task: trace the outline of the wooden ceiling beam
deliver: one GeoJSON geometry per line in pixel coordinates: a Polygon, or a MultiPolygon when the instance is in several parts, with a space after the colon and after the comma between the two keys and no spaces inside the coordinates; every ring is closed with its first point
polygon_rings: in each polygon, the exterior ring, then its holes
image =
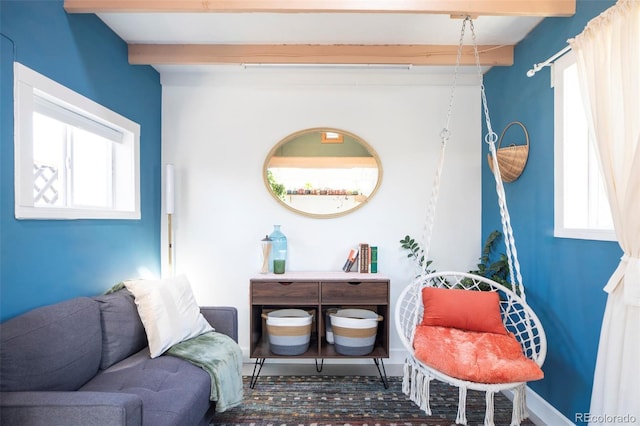
{"type": "Polygon", "coordinates": [[[537,16],[541,17],[574,15],[576,10],[576,0],[402,0],[231,0],[64,0],[64,9],[70,13],[162,13],[171,12],[175,13],[188,12],[193,13],[204,12],[227,13],[403,13],[490,16],[537,16]]]}
{"type": "MultiPolygon", "coordinates": [[[[241,64],[348,64],[405,65],[455,65],[458,46],[442,45],[301,45],[297,44],[281,45],[158,44],[130,44],[129,49],[129,60],[130,64],[162,65],[241,64]]],[[[482,66],[509,66],[513,64],[513,45],[504,46],[478,46],[479,57],[482,66]]],[[[472,46],[464,46],[460,65],[474,65],[475,60],[472,46]]]]}

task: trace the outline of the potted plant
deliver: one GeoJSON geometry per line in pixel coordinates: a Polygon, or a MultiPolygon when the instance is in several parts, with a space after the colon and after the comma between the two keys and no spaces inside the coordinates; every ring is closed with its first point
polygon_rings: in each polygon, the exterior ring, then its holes
{"type": "MultiPolygon", "coordinates": [[[[495,229],[487,238],[483,247],[480,261],[477,265],[477,269],[469,271],[469,273],[485,277],[505,286],[512,290],[511,284],[508,280],[509,276],[509,270],[508,257],[502,252],[496,259],[494,253],[496,245],[502,237],[502,233],[495,229]]],[[[425,261],[424,252],[420,244],[408,235],[400,240],[401,247],[409,252],[407,257],[413,259],[422,270],[425,261]]],[[[427,260],[426,268],[431,265],[432,260],[427,260]]],[[[426,272],[430,273],[435,271],[427,269],[426,272]]],[[[461,284],[464,286],[464,279],[461,284]]]]}
{"type": "MultiPolygon", "coordinates": [[[[420,244],[408,235],[406,235],[400,242],[402,248],[408,251],[407,257],[414,260],[417,264],[417,265],[422,271],[425,260],[424,251],[420,244]]],[[[433,260],[427,260],[426,268],[428,268],[431,264],[433,260]]],[[[430,273],[435,271],[427,269],[426,272],[430,273]]]]}
{"type": "Polygon", "coordinates": [[[285,195],[287,194],[287,191],[284,184],[278,183],[275,179],[272,172],[269,170],[267,170],[267,180],[271,189],[276,196],[283,200],[285,199],[285,195]]]}

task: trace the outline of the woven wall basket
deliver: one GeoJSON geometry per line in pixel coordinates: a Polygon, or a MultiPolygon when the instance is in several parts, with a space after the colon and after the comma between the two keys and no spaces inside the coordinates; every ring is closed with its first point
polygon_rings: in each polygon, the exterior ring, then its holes
{"type": "MultiPolygon", "coordinates": [[[[500,137],[496,151],[497,155],[497,159],[500,170],[501,177],[504,182],[513,182],[520,176],[525,167],[528,158],[529,150],[529,135],[524,125],[520,122],[511,122],[504,129],[500,137]],[[508,146],[501,147],[506,131],[513,125],[519,125],[523,130],[526,142],[524,145],[520,145],[512,144],[508,146]]],[[[490,169],[493,173],[493,160],[490,153],[488,159],[490,169]]]]}

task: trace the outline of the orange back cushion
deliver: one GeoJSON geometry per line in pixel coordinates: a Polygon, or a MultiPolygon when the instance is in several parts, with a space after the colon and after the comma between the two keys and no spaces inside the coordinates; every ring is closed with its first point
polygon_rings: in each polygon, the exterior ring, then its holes
{"type": "Polygon", "coordinates": [[[422,292],[424,311],[422,325],[431,326],[451,327],[464,330],[502,334],[508,334],[502,322],[499,303],[500,302],[498,293],[491,291],[475,291],[471,290],[425,287],[422,292]]]}

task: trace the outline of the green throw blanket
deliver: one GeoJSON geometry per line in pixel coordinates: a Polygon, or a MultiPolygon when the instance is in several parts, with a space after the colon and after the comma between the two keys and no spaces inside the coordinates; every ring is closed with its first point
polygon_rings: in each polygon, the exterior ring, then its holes
{"type": "Polygon", "coordinates": [[[124,281],[123,281],[116,284],[107,290],[104,294],[106,295],[114,293],[120,290],[125,288],[125,286],[124,281]]]}
{"type": "MultiPolygon", "coordinates": [[[[171,347],[165,354],[181,358],[205,370],[211,376],[211,383],[210,400],[216,402],[216,412],[221,412],[241,404],[243,398],[242,365],[243,359],[241,349],[233,339],[224,334],[212,331],[182,342],[171,347]]],[[[120,282],[107,290],[104,294],[110,294],[125,288],[124,282],[120,282]]]]}
{"type": "Polygon", "coordinates": [[[172,346],[165,354],[170,355],[184,359],[205,370],[211,376],[211,389],[210,400],[216,402],[215,412],[221,412],[241,404],[243,397],[242,368],[242,352],[237,343],[227,335],[216,332],[208,332],[172,346]]]}

